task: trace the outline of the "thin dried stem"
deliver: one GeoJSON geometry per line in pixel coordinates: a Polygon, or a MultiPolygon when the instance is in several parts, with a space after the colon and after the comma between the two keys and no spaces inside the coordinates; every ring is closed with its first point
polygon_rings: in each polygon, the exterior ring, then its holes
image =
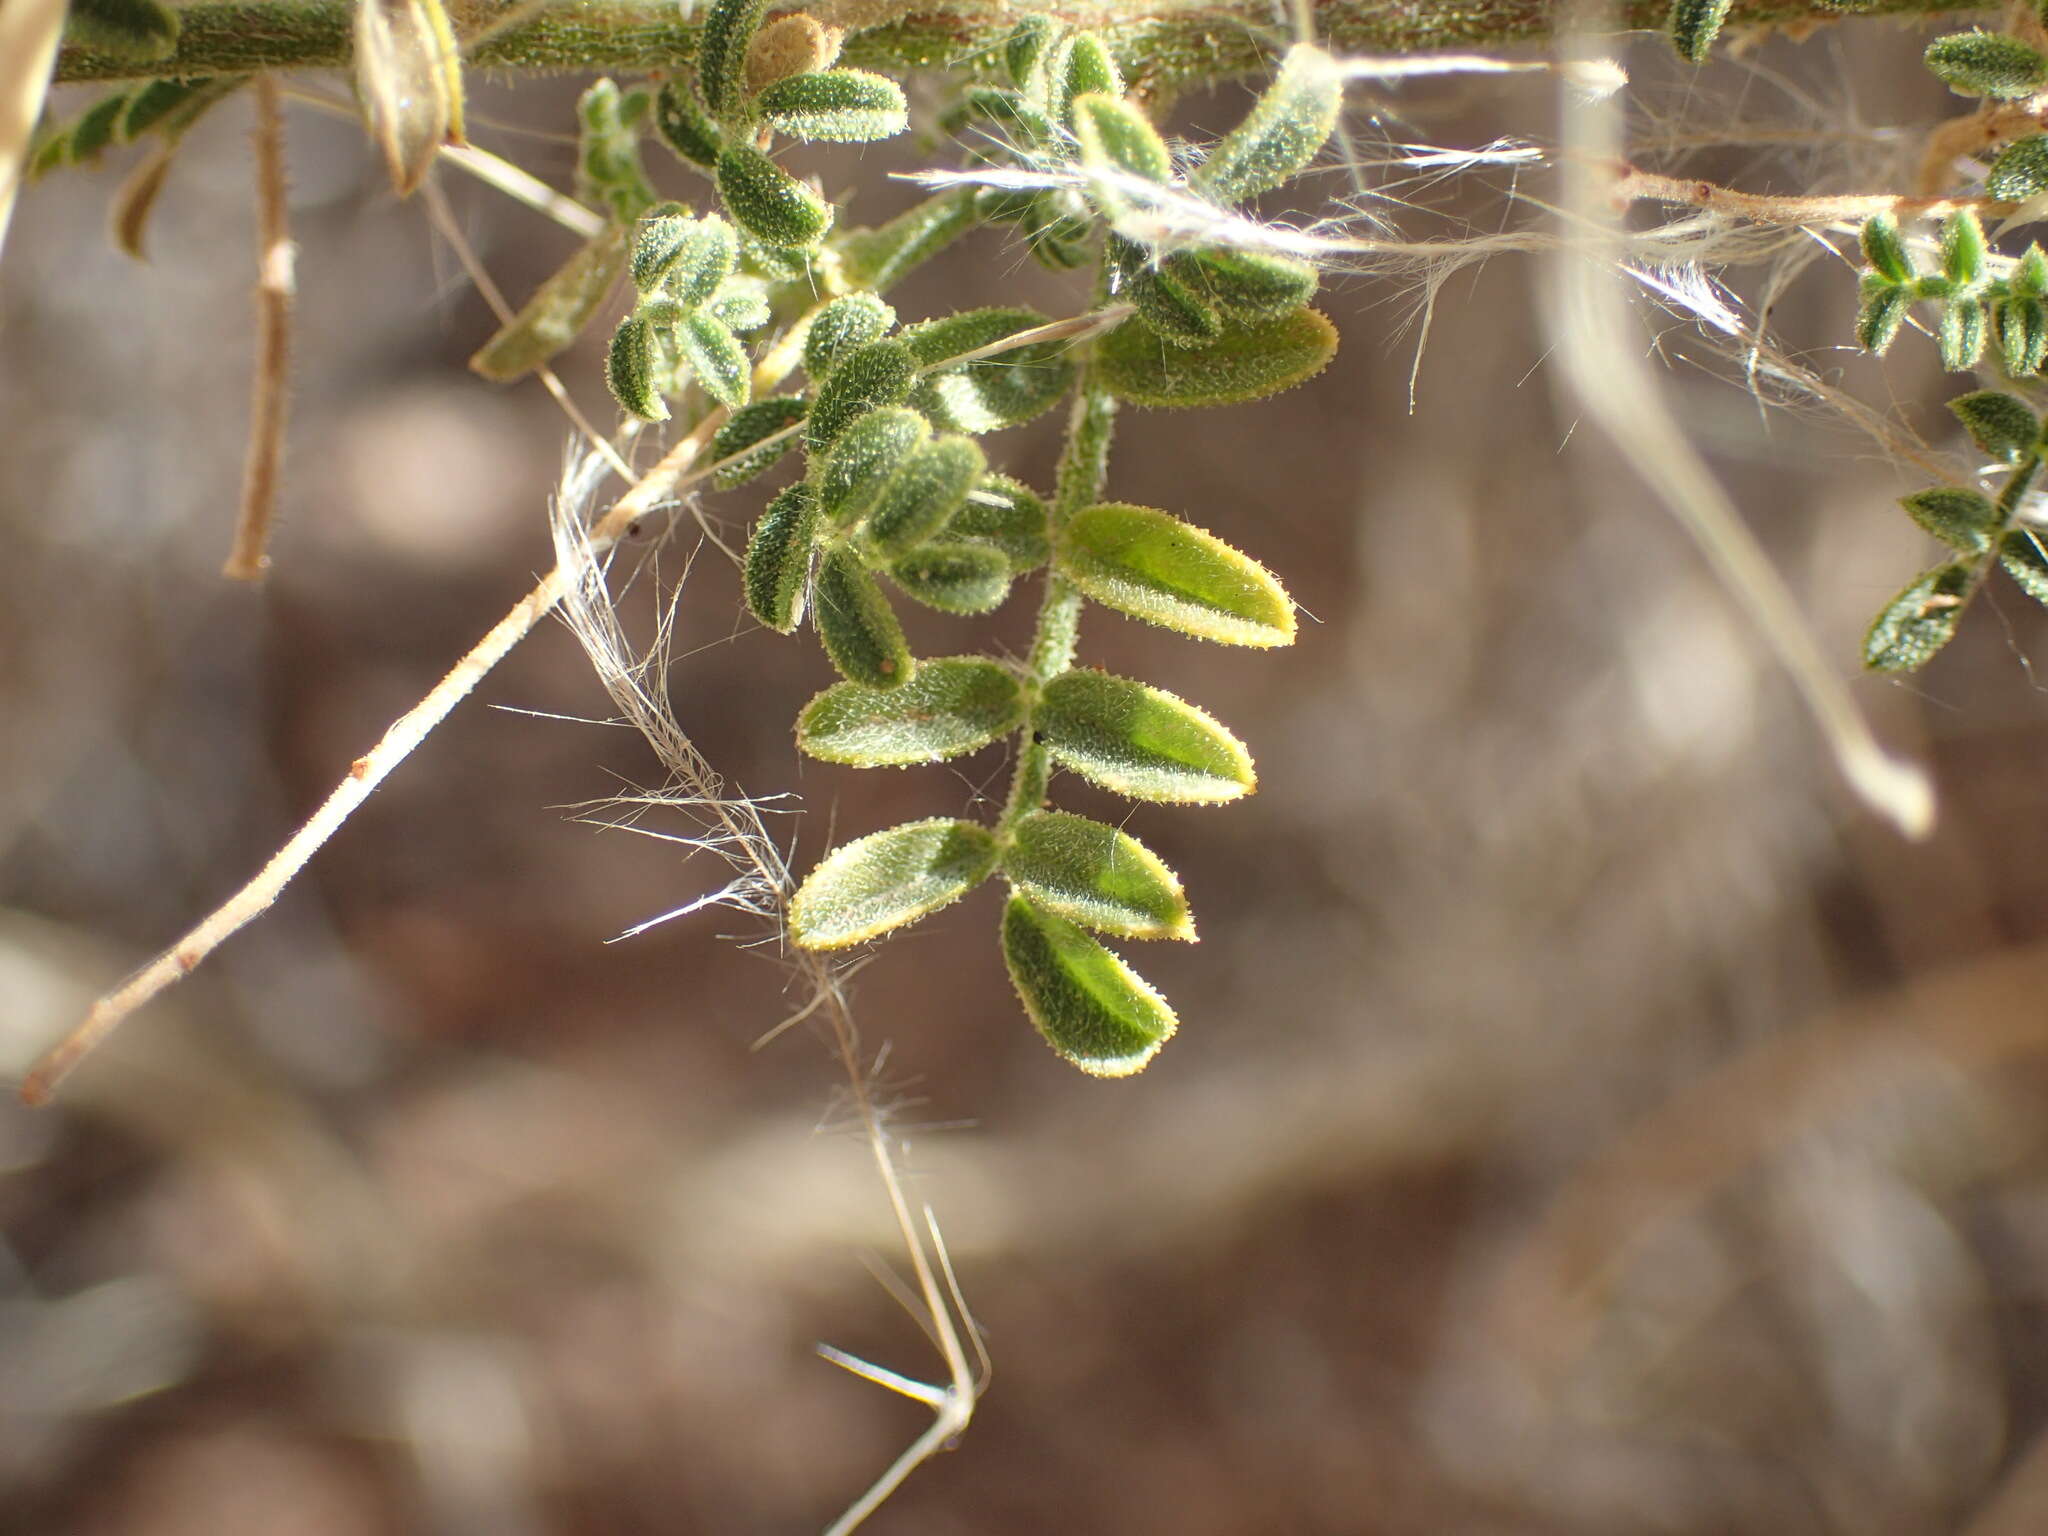
{"type": "Polygon", "coordinates": [[[1622,164],[1610,194],[1618,207],[1641,201],[1697,207],[1755,223],[1790,226],[1822,225],[1839,221],[1862,221],[1882,213],[1900,218],[1945,217],[1967,209],[1995,217],[2012,213],[2019,204],[1986,197],[1879,194],[1803,196],[1746,193],[1701,180],[1667,176],[1622,164]]]}
{"type": "Polygon", "coordinates": [[[4,242],[34,131],[45,101],[65,16],[68,0],[14,0],[0,9],[0,247],[4,242]]]}
{"type": "Polygon", "coordinates": [[[257,344],[254,364],[250,429],[237,528],[222,574],[233,580],[259,580],[269,565],[267,548],[278,495],[288,411],[292,305],[295,290],[294,253],[288,222],[283,127],[279,88],[273,76],[263,75],[251,83],[256,119],[254,134],[258,239],[257,344]]]}

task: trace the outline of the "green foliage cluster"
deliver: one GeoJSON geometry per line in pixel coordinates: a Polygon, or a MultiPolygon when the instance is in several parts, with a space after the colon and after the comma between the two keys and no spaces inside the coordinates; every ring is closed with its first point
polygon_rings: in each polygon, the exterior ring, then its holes
{"type": "MultiPolygon", "coordinates": [[[[1179,878],[1128,832],[1045,804],[1049,779],[1061,769],[1141,801],[1212,805],[1248,794],[1256,780],[1244,745],[1210,714],[1159,687],[1074,666],[1079,617],[1087,602],[1224,645],[1267,647],[1293,639],[1293,604],[1271,573],[1221,539],[1164,511],[1105,499],[1106,459],[1117,405],[1208,406],[1261,397],[1314,375],[1335,349],[1333,328],[1308,306],[1317,274],[1295,257],[1198,239],[1146,243],[1175,205],[1213,220],[1305,169],[1332,131],[1342,82],[1323,55],[1299,48],[1244,123],[1188,172],[1124,90],[1116,60],[1100,38],[1033,17],[1007,41],[1003,84],[969,83],[942,117],[987,181],[943,192],[883,227],[850,229],[830,202],[769,156],[774,137],[860,142],[902,130],[908,115],[895,82],[833,65],[833,49],[763,26],[761,0],[726,0],[710,12],[697,73],[622,93],[601,81],[585,113],[586,176],[623,231],[590,245],[630,276],[636,301],[611,341],[609,380],[623,408],[652,421],[701,396],[727,411],[711,442],[717,485],[732,490],[800,454],[803,473],[769,500],[746,545],[742,590],[754,617],[783,634],[809,625],[841,679],[801,711],[797,745],[820,760],[857,767],[915,766],[1012,742],[1016,782],[992,824],[944,816],[897,825],[835,848],[800,886],[788,911],[794,941],[821,951],[863,944],[918,920],[999,875],[1010,889],[1000,931],[1004,957],[1026,1011],[1058,1052],[1087,1071],[1114,1076],[1141,1068],[1175,1027],[1173,1010],[1102,939],[1193,939],[1195,928],[1179,878]],[[994,306],[905,323],[884,293],[917,264],[976,224],[1007,229],[1049,267],[1094,267],[1097,300],[1133,311],[1117,325],[1059,324],[1026,307],[994,306]],[[901,598],[953,616],[989,613],[1033,575],[1045,587],[1036,641],[1023,663],[990,656],[914,657],[894,607],[901,598]],[[644,196],[619,144],[592,158],[596,139],[640,124],[713,181],[715,212],[644,196]],[[1058,485],[1048,494],[992,469],[982,441],[1062,405],[1071,413],[1058,485]],[[803,387],[756,396],[747,334],[770,326],[803,387]]],[[[577,308],[588,286],[573,273],[557,278],[577,308]]]]}
{"type": "MultiPolygon", "coordinates": [[[[971,176],[883,225],[860,227],[778,158],[777,141],[867,143],[907,129],[908,102],[895,80],[838,64],[839,37],[800,12],[765,23],[766,0],[720,0],[707,12],[694,69],[626,83],[600,78],[579,98],[578,194],[603,222],[470,361],[487,378],[510,381],[544,364],[592,324],[623,280],[632,296],[606,354],[609,388],[630,416],[709,433],[714,484],[731,491],[798,456],[802,472],[767,501],[748,538],[741,585],[752,616],[783,634],[809,624],[841,680],[807,704],[795,726],[801,751],[858,768],[935,763],[1009,742],[1015,778],[989,824],[942,816],[888,828],[837,848],[800,884],[787,912],[794,942],[820,951],[862,944],[915,921],[998,875],[1010,887],[999,939],[1024,1009],[1061,1056],[1098,1075],[1137,1071],[1176,1027],[1174,1012],[1102,939],[1194,939],[1195,926],[1178,876],[1122,828],[1048,806],[1048,785],[1061,770],[1136,800],[1201,806],[1243,797],[1257,783],[1249,754],[1231,731],[1198,706],[1145,682],[1076,666],[1079,622],[1089,604],[1218,644],[1268,648],[1292,642],[1294,605],[1273,574],[1222,539],[1164,510],[1108,499],[1107,460],[1118,407],[1209,407],[1256,399],[1313,377],[1335,352],[1335,329],[1312,307],[1317,270],[1267,243],[1239,209],[1307,169],[1335,128],[1343,74],[1318,48],[1296,47],[1241,124],[1202,154],[1169,145],[1126,89],[1118,60],[1102,37],[1033,15],[1002,42],[998,71],[976,70],[939,119],[965,151],[971,176]],[[906,322],[885,294],[920,264],[978,225],[1007,233],[1052,269],[1092,272],[1093,311],[1064,321],[1005,304],[906,322]],[[900,599],[959,617],[987,614],[1034,577],[1043,591],[1029,656],[913,656],[895,608],[900,599]],[[992,468],[984,441],[1065,406],[1069,426],[1056,484],[1045,492],[992,468]],[[705,206],[663,196],[642,157],[651,141],[709,179],[705,206]]],[[[119,90],[46,139],[39,164],[72,163],[145,131],[176,133],[243,76],[119,90]]]]}
{"type": "MultiPolygon", "coordinates": [[[[1945,370],[1967,373],[1993,361],[2009,389],[1976,389],[1949,401],[1949,408],[2004,478],[1995,499],[1971,488],[1943,485],[1911,493],[1900,502],[1917,525],[1949,547],[1953,557],[1918,577],[1884,606],[1866,633],[1862,658],[1874,671],[1903,672],[1922,667],[1956,634],[1964,612],[1995,566],[2002,566],[2031,597],[2048,604],[2048,557],[2039,531],[2026,522],[2027,503],[2046,449],[2038,411],[2019,392],[2034,387],[2048,361],[2048,257],[2035,242],[2013,259],[1992,250],[1976,213],[1967,207],[1943,221],[1932,266],[1922,266],[1897,220],[1885,213],[1866,220],[1860,235],[1864,260],[1856,339],[1870,353],[1886,353],[1918,302],[1935,306],[1934,333],[1945,370]]],[[[1923,54],[1927,68],[1960,94],[2007,101],[2030,99],[2048,88],[2048,57],[2022,37],[1977,29],[1938,37],[1923,54]]],[[[2005,147],[1988,169],[1984,191],[1991,198],[2022,201],[2048,190],[2048,135],[2032,135],[2005,147]]]]}

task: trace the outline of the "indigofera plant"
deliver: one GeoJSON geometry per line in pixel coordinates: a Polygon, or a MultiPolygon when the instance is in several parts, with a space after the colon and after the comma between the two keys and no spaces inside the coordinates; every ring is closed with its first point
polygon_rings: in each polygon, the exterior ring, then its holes
{"type": "MultiPolygon", "coordinates": [[[[945,117],[988,181],[943,192],[885,227],[834,232],[840,214],[766,152],[772,137],[866,142],[904,129],[903,92],[886,78],[834,66],[830,43],[763,30],[760,0],[725,0],[709,12],[695,74],[624,90],[603,81],[585,99],[585,173],[618,233],[591,241],[581,261],[622,266],[636,297],[610,342],[608,379],[623,408],[651,421],[698,397],[728,411],[710,442],[717,485],[732,489],[801,452],[802,476],[772,497],[747,539],[742,588],[753,617],[783,634],[809,623],[841,680],[802,710],[795,737],[803,752],[844,766],[912,766],[1011,742],[1014,783],[991,825],[942,816],[875,832],[832,851],[800,885],[786,914],[795,943],[819,951],[862,944],[921,919],[999,875],[1009,887],[1000,947],[1025,1010],[1058,1052],[1087,1071],[1114,1076],[1141,1068],[1176,1026],[1171,1008],[1099,939],[1193,939],[1194,925],[1179,878],[1127,831],[1046,805],[1049,782],[1060,768],[1139,801],[1212,805],[1247,794],[1257,782],[1245,746],[1208,713],[1160,688],[1076,666],[1079,619],[1088,603],[1216,643],[1267,648],[1293,640],[1293,604],[1274,575],[1219,537],[1168,512],[1107,499],[1107,457],[1118,403],[1177,408],[1252,400],[1312,377],[1335,350],[1334,328],[1311,308],[1316,270],[1295,257],[1187,237],[1190,212],[1215,220],[1308,167],[1334,128],[1342,78],[1319,50],[1297,47],[1243,123],[1186,170],[1124,86],[1103,39],[1032,17],[1002,49],[1009,85],[970,84],[945,117]],[[1012,226],[1050,267],[1093,267],[1100,310],[1071,325],[1013,305],[968,310],[904,324],[883,290],[976,222],[1012,226]],[[1039,625],[1027,658],[912,656],[891,594],[951,615],[986,614],[1032,575],[1043,580],[1039,625]],[[1033,420],[1067,401],[1067,443],[1050,496],[992,470],[980,439],[1033,420]],[[713,181],[719,212],[644,195],[631,129],[643,124],[713,181]],[[803,387],[758,396],[746,334],[779,321],[778,355],[806,375],[803,387]]],[[[558,311],[578,309],[590,285],[571,264],[558,311]]]]}

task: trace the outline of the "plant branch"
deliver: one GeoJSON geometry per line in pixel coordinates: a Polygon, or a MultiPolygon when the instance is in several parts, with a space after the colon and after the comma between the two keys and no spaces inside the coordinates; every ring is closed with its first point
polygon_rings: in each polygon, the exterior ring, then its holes
{"type": "MultiPolygon", "coordinates": [[[[598,0],[537,10],[520,0],[470,0],[450,6],[459,35],[478,40],[465,50],[475,66],[527,72],[664,68],[694,59],[701,24],[684,21],[674,0],[598,0]]],[[[71,45],[61,52],[56,77],[61,82],[340,67],[350,64],[352,4],[346,0],[244,0],[181,6],[178,48],[170,58],[139,64],[71,45]]],[[[1126,63],[1136,86],[1154,94],[1261,69],[1281,37],[1270,0],[1219,0],[1188,8],[1114,0],[1072,3],[1052,7],[1062,20],[1103,31],[1126,63]]],[[[1543,41],[1554,35],[1563,6],[1552,0],[1319,0],[1310,16],[1318,39],[1337,51],[1399,54],[1454,48],[1489,48],[1543,41]]],[[[1014,25],[1019,9],[983,0],[822,0],[812,12],[858,33],[849,43],[846,62],[871,66],[946,67],[985,53],[1014,25]]],[[[1828,0],[1738,0],[1727,19],[1730,27],[1833,20],[1843,12],[1828,0]]],[[[1616,8],[1621,27],[1661,30],[1669,15],[1669,0],[1627,0],[1616,8]]],[[[1959,9],[1944,0],[1862,0],[1856,13],[1934,14],[1959,9]]]]}
{"type": "Polygon", "coordinates": [[[295,294],[294,253],[287,216],[287,185],[279,88],[275,77],[259,76],[251,85],[256,114],[255,146],[258,277],[256,287],[258,322],[249,437],[238,523],[222,575],[238,581],[259,581],[269,564],[267,548],[278,495],[288,410],[292,302],[295,294]]]}

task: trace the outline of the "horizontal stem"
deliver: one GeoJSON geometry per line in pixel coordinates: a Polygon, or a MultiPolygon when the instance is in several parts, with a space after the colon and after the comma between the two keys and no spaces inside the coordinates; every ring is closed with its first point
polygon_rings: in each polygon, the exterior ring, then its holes
{"type": "MultiPolygon", "coordinates": [[[[543,9],[497,29],[525,0],[459,0],[451,7],[460,36],[480,38],[468,61],[487,68],[528,72],[659,69],[693,59],[701,23],[683,21],[674,0],[594,0],[543,9]]],[[[180,8],[181,34],[173,56],[144,64],[69,45],[60,55],[55,79],[62,82],[344,67],[350,60],[352,3],[348,0],[220,0],[180,8]]],[[[1165,92],[1258,69],[1266,63],[1276,37],[1271,0],[1221,0],[1195,9],[1099,0],[1055,5],[1051,14],[1110,35],[1139,88],[1165,92]]],[[[1407,53],[1528,43],[1551,36],[1561,4],[1547,0],[1311,0],[1317,40],[1343,52],[1407,53]]],[[[947,68],[992,48],[1026,8],[980,0],[820,0],[811,13],[859,31],[848,47],[848,63],[928,69],[947,68]]],[[[1768,23],[1829,21],[1844,14],[1827,0],[1736,0],[1727,23],[1732,28],[1768,23]]],[[[1669,13],[1669,0],[1623,0],[1617,11],[1625,28],[1660,29],[1669,13]]],[[[1957,9],[1943,0],[1863,0],[1857,14],[1942,12],[1957,9]]]]}

